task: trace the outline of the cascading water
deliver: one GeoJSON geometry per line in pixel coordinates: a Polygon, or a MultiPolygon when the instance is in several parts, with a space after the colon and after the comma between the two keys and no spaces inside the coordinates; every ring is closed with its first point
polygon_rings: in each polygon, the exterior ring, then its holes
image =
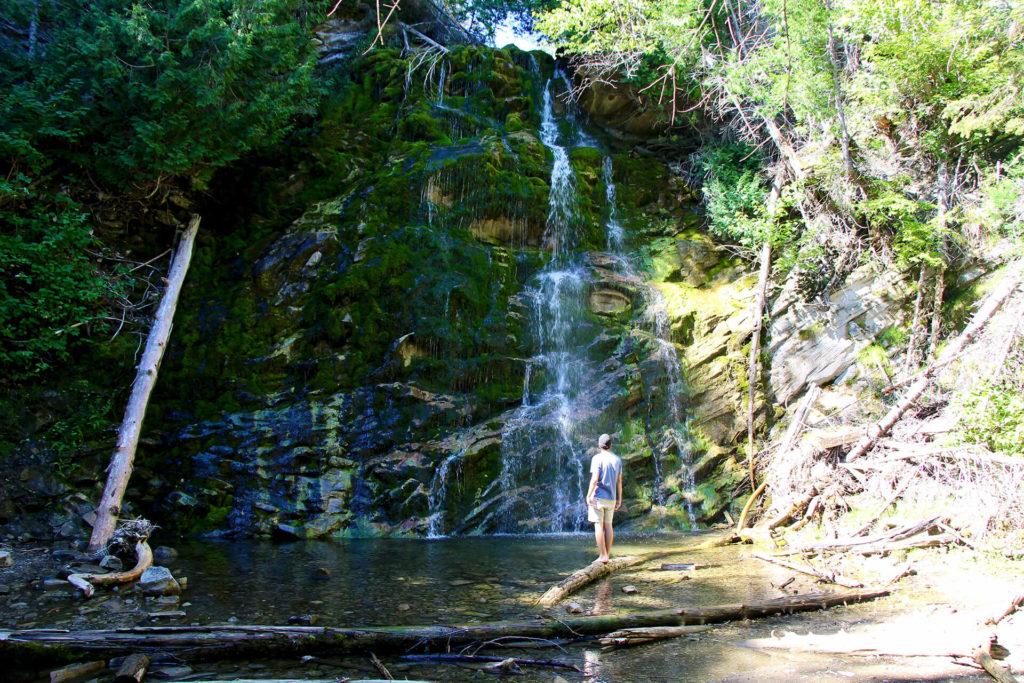
{"type": "MultiPolygon", "coordinates": [[[[616,189],[613,176],[611,158],[605,157],[602,172],[602,179],[605,183],[608,214],[606,225],[608,252],[624,278],[642,284],[645,295],[645,316],[652,328],[653,339],[658,346],[657,357],[664,366],[664,373],[668,381],[665,398],[671,423],[666,430],[666,435],[675,447],[679,457],[681,466],[680,472],[684,489],[692,490],[695,484],[690,467],[692,452],[686,433],[682,404],[685,388],[682,378],[682,370],[677,351],[671,340],[671,333],[665,301],[659,290],[643,283],[625,251],[625,233],[618,216],[616,189]]],[[[653,458],[655,473],[653,485],[653,502],[660,504],[664,502],[662,492],[663,476],[659,445],[654,448],[653,458]]],[[[686,504],[691,527],[695,526],[695,516],[688,498],[686,504]]]]}
{"type": "Polygon", "coordinates": [[[585,441],[597,436],[585,433],[587,419],[601,413],[587,389],[598,368],[585,355],[587,329],[585,324],[588,273],[576,251],[581,233],[581,220],[568,146],[579,139],[578,127],[571,121],[563,121],[564,134],[553,111],[553,83],[562,77],[560,73],[545,85],[542,115],[541,141],[554,157],[544,243],[552,257],[531,282],[525,295],[530,304],[537,354],[531,359],[526,377],[523,404],[504,429],[502,483],[508,497],[507,531],[514,529],[513,519],[522,527],[537,531],[559,531],[580,529],[582,521],[579,509],[585,492],[587,447],[585,441]],[[518,486],[530,486],[529,496],[519,494],[518,486]]]}

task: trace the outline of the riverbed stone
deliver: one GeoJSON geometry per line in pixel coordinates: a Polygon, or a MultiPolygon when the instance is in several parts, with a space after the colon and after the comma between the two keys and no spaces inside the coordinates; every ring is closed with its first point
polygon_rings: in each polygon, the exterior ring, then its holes
{"type": "Polygon", "coordinates": [[[174,578],[169,569],[161,566],[151,566],[146,569],[140,579],[138,584],[144,595],[150,596],[173,595],[178,595],[181,591],[181,587],[174,578]]]}
{"type": "Polygon", "coordinates": [[[0,551],[0,568],[7,568],[13,566],[14,562],[12,554],[10,551],[0,551]]]}
{"type": "Polygon", "coordinates": [[[154,550],[154,561],[162,566],[173,562],[178,556],[178,552],[175,548],[161,545],[154,550]]]}
{"type": "Polygon", "coordinates": [[[123,563],[119,557],[112,555],[106,555],[99,561],[99,566],[105,570],[117,572],[123,570],[123,563]]]}

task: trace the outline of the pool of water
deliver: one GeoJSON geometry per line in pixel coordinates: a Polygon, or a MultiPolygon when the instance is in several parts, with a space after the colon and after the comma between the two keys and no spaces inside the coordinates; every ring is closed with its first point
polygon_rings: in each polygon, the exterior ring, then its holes
{"type": "MultiPolygon", "coordinates": [[[[327,542],[195,541],[178,545],[179,557],[170,564],[174,574],[188,579],[185,597],[188,623],[228,623],[280,624],[315,614],[317,626],[357,626],[454,623],[509,619],[535,614],[534,602],[547,588],[594,559],[593,537],[586,534],[562,534],[546,536],[495,536],[428,539],[345,539],[327,542]]],[[[757,599],[769,588],[766,581],[735,580],[735,549],[726,549],[713,558],[703,551],[702,581],[662,585],[665,574],[650,577],[647,589],[630,598],[610,590],[615,582],[601,582],[605,595],[597,593],[588,599],[606,612],[757,599]]],[[[615,554],[626,555],[692,545],[693,537],[684,533],[650,537],[621,536],[616,542],[615,554]]],[[[617,575],[642,581],[648,577],[632,572],[617,575]]]]}
{"type": "MultiPolygon", "coordinates": [[[[2,620],[11,628],[108,628],[117,626],[312,623],[318,626],[453,625],[504,620],[532,621],[540,612],[535,601],[551,586],[597,557],[591,534],[562,534],[545,536],[501,536],[424,539],[347,539],[283,543],[264,540],[196,540],[177,543],[178,558],[167,564],[176,576],[188,580],[179,605],[143,597],[132,589],[100,591],[88,602],[72,591],[24,589],[8,597],[22,606],[2,620]]],[[[547,612],[551,617],[567,616],[567,604],[575,601],[583,614],[626,614],[666,608],[756,601],[780,596],[776,587],[793,574],[750,558],[742,546],[689,550],[703,534],[670,533],[647,536],[618,535],[614,555],[665,551],[665,556],[594,583],[547,612]],[[662,569],[661,564],[695,564],[695,570],[662,569]]],[[[608,653],[591,640],[538,650],[482,650],[480,654],[566,661],[582,669],[590,681],[793,680],[790,674],[815,680],[847,680],[822,674],[832,665],[807,655],[791,666],[774,655],[734,645],[755,634],[766,635],[787,621],[784,617],[717,627],[710,633],[608,653]]],[[[380,678],[365,656],[334,657],[321,653],[314,658],[264,661],[229,661],[193,663],[164,680],[264,678],[380,678]]],[[[494,680],[494,674],[451,664],[408,663],[392,652],[380,656],[396,679],[443,681],[494,680]]],[[[529,668],[516,681],[581,680],[582,674],[541,667],[529,668]]],[[[791,587],[805,593],[821,589],[800,577],[791,587]]]]}

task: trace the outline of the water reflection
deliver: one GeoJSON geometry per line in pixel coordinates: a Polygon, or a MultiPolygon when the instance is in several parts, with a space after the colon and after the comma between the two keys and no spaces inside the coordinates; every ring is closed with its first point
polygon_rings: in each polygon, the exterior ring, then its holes
{"type": "MultiPolygon", "coordinates": [[[[223,623],[233,617],[242,623],[284,624],[291,618],[316,615],[318,625],[357,626],[474,622],[533,617],[535,600],[550,586],[595,559],[591,534],[560,534],[543,536],[493,536],[428,539],[348,539],[286,543],[266,541],[193,541],[179,545],[180,557],[170,566],[177,576],[188,576],[186,613],[188,623],[223,623]]],[[[664,562],[698,562],[706,568],[696,572],[662,572],[657,562],[647,568],[623,572],[592,586],[575,597],[585,611],[600,614],[761,599],[773,592],[761,565],[742,557],[737,549],[725,548],[686,554],[664,562]],[[627,583],[640,589],[632,596],[621,592],[627,583]]],[[[681,533],[648,537],[617,535],[616,553],[623,556],[691,544],[695,536],[681,533]]]]}

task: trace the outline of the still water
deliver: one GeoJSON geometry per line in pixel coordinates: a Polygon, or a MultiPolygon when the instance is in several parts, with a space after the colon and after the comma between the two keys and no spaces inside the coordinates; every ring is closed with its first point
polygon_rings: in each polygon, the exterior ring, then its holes
{"type": "MultiPolygon", "coordinates": [[[[592,536],[587,534],[560,534],[545,536],[487,536],[432,539],[343,539],[329,542],[199,541],[178,545],[179,557],[170,565],[176,575],[189,577],[185,609],[190,623],[223,623],[231,619],[243,623],[278,624],[315,614],[318,626],[361,626],[451,623],[530,618],[538,612],[532,605],[546,589],[596,558],[592,536]]],[[[769,592],[767,581],[735,580],[735,558],[706,559],[709,551],[701,551],[708,568],[699,570],[702,581],[664,582],[665,572],[652,572],[649,583],[642,572],[626,572],[615,576],[649,584],[648,589],[628,597],[620,592],[597,607],[606,614],[633,610],[760,599],[769,592]]],[[[618,536],[614,552],[619,556],[692,545],[694,536],[674,534],[653,538],[618,536]]],[[[584,592],[577,601],[591,611],[598,596],[584,592]]],[[[681,555],[664,561],[694,562],[681,555]]],[[[736,555],[727,549],[717,554],[736,555]]]]}

